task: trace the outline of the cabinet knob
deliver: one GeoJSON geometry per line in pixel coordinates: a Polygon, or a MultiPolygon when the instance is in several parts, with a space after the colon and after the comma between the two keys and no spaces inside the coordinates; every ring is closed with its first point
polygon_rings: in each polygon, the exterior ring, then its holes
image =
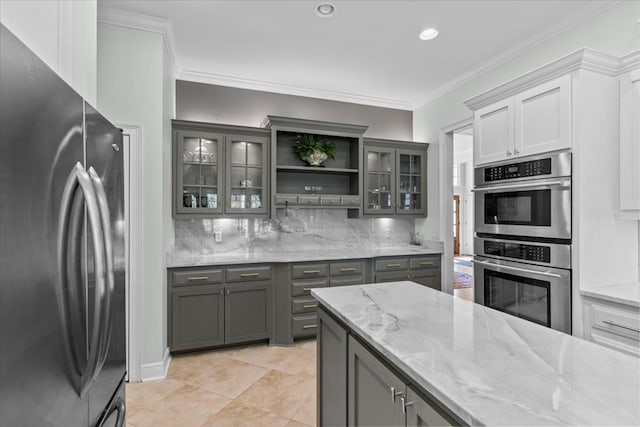
{"type": "Polygon", "coordinates": [[[519,150],[515,149],[514,150],[514,154],[517,155],[520,153],[519,150]]]}
{"type": "Polygon", "coordinates": [[[511,151],[508,150],[507,152],[507,156],[511,156],[512,155],[511,151]]]}
{"type": "Polygon", "coordinates": [[[397,397],[401,397],[403,394],[403,392],[401,391],[396,391],[394,387],[390,387],[391,397],[391,401],[394,402],[395,402],[397,397]]]}
{"type": "Polygon", "coordinates": [[[408,402],[406,400],[404,396],[402,396],[401,399],[402,404],[402,408],[403,414],[406,414],[406,409],[408,406],[412,406],[415,402],[412,401],[408,402]]]}

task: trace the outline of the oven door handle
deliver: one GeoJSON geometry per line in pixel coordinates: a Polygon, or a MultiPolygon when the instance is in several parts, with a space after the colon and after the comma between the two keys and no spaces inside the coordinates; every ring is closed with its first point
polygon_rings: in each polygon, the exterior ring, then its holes
{"type": "Polygon", "coordinates": [[[559,186],[568,187],[567,182],[565,181],[551,181],[553,182],[535,183],[511,184],[509,185],[493,186],[481,188],[475,188],[470,190],[473,192],[485,192],[499,190],[507,189],[512,190],[517,190],[521,188],[525,188],[538,187],[543,188],[548,187],[559,186]]]}
{"type": "Polygon", "coordinates": [[[546,276],[557,278],[561,278],[561,275],[555,273],[543,272],[532,270],[522,268],[503,265],[485,261],[474,260],[473,263],[476,264],[488,265],[490,266],[503,268],[532,274],[536,274],[546,276]]]}

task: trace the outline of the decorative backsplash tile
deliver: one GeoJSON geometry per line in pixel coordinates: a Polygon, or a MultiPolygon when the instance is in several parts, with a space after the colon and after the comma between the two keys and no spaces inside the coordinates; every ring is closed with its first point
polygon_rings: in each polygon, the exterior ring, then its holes
{"type": "Polygon", "coordinates": [[[408,244],[414,231],[414,220],[399,218],[348,218],[346,209],[302,209],[290,208],[286,211],[279,209],[277,219],[232,218],[175,220],[175,250],[206,254],[238,252],[250,250],[272,251],[283,250],[289,251],[316,250],[321,247],[329,250],[333,248],[386,247],[404,245],[408,244]]]}

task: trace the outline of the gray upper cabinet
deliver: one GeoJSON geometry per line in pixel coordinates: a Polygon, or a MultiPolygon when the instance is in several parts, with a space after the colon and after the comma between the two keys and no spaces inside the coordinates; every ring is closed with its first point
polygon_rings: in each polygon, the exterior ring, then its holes
{"type": "Polygon", "coordinates": [[[353,125],[273,116],[269,116],[265,124],[271,129],[271,167],[273,203],[272,208],[272,217],[276,217],[277,209],[285,209],[290,206],[320,208],[345,208],[349,210],[349,216],[356,217],[361,213],[362,163],[362,135],[368,126],[353,125]],[[294,149],[297,136],[303,134],[316,135],[336,145],[336,158],[327,160],[320,166],[310,166],[298,156],[294,149]]]}
{"type": "Polygon", "coordinates": [[[226,160],[226,198],[225,213],[243,213],[266,214],[268,205],[267,192],[267,167],[268,139],[264,138],[235,135],[225,136],[226,160]]]}
{"type": "Polygon", "coordinates": [[[175,198],[174,205],[174,216],[183,218],[235,214],[264,216],[268,215],[269,197],[269,131],[264,129],[181,121],[174,120],[173,177],[175,198]]]}
{"type": "Polygon", "coordinates": [[[174,132],[175,142],[174,153],[175,166],[174,170],[175,196],[175,214],[217,214],[222,213],[223,178],[221,163],[224,141],[224,135],[216,133],[188,130],[174,132]]]}
{"type": "Polygon", "coordinates": [[[364,213],[368,215],[396,215],[427,216],[427,156],[428,144],[376,139],[364,139],[365,168],[364,173],[364,213]]]}

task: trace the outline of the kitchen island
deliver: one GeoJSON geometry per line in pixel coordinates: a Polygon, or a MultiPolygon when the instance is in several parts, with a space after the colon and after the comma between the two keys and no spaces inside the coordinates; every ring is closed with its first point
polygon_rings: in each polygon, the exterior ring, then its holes
{"type": "Polygon", "coordinates": [[[640,425],[640,360],[563,333],[406,281],[334,288],[314,289],[311,294],[320,302],[318,342],[318,424],[381,425],[418,425],[431,421],[439,424],[500,425],[640,425]]]}

